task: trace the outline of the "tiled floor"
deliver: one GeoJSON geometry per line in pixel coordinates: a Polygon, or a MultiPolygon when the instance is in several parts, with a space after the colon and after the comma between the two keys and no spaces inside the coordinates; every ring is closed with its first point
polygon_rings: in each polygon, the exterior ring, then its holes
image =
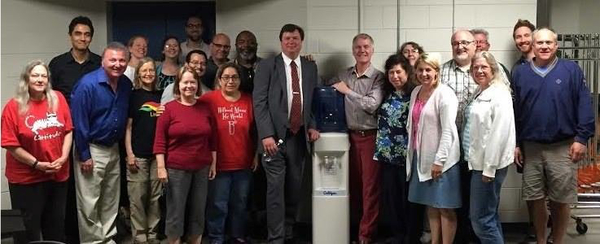
{"type": "MultiPolygon", "coordinates": [[[[564,243],[569,244],[596,244],[600,243],[600,219],[584,219],[584,223],[588,224],[588,232],[582,235],[578,234],[575,228],[575,221],[572,219],[567,231],[567,235],[565,238],[564,243]]],[[[523,229],[526,229],[526,224],[508,224],[504,230],[505,240],[507,244],[515,244],[528,243],[523,241],[524,239],[523,229]]],[[[600,209],[589,209],[585,210],[575,210],[571,212],[574,214],[600,214],[600,209]]],[[[0,244],[9,244],[13,243],[12,240],[6,239],[2,239],[0,244]]],[[[132,239],[128,238],[120,243],[127,244],[131,243],[132,239]]],[[[258,244],[267,243],[264,241],[256,241],[255,243],[260,243],[258,244]]],[[[310,240],[310,237],[305,237],[301,239],[310,240]]],[[[206,240],[202,243],[208,243],[206,240]]],[[[311,242],[306,242],[303,244],[307,244],[311,242]]],[[[386,242],[379,242],[382,244],[386,242]]],[[[162,242],[166,244],[166,241],[162,242]]]]}

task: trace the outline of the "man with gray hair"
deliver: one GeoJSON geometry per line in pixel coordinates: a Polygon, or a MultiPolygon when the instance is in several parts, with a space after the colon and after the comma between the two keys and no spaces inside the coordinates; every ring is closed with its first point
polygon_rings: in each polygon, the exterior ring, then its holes
{"type": "Polygon", "coordinates": [[[127,66],[129,54],[128,50],[123,44],[116,42],[111,42],[104,50],[102,57],[102,67],[83,76],[74,88],[71,99],[71,106],[75,143],[73,168],[75,179],[80,241],[84,243],[116,243],[113,239],[117,233],[116,224],[120,191],[120,158],[118,144],[124,135],[128,112],[129,97],[132,89],[132,82],[123,74],[127,66]]]}
{"type": "Polygon", "coordinates": [[[356,222],[360,219],[358,238],[360,243],[371,243],[378,223],[380,190],[379,183],[379,163],[373,160],[375,148],[376,133],[378,125],[376,111],[383,99],[382,90],[384,74],[373,66],[371,61],[374,50],[374,42],[370,35],[363,33],[354,36],[352,43],[352,53],[356,62],[354,66],[348,67],[326,83],[345,95],[345,111],[350,139],[350,183],[351,221],[356,222]],[[362,217],[357,214],[362,212],[362,217]]]}
{"type": "MultiPolygon", "coordinates": [[[[473,34],[468,30],[462,29],[454,32],[451,38],[451,45],[453,58],[442,65],[440,77],[440,82],[448,86],[453,89],[458,99],[459,104],[456,119],[456,124],[460,135],[462,135],[463,123],[464,111],[469,102],[475,97],[478,85],[474,81],[470,71],[471,61],[476,52],[476,43],[473,34]]],[[[462,207],[456,210],[457,223],[460,228],[457,228],[455,243],[466,243],[477,238],[474,233],[469,220],[470,186],[471,173],[470,173],[467,162],[461,159],[459,162],[461,180],[461,191],[462,207]]]]}
{"type": "MultiPolygon", "coordinates": [[[[489,51],[491,44],[490,46],[489,39],[489,34],[487,30],[483,29],[471,29],[470,31],[473,35],[475,40],[476,46],[476,52],[485,51],[489,51]]],[[[501,65],[502,70],[499,71],[502,72],[502,76],[504,76],[504,80],[507,86],[510,86],[509,81],[510,81],[509,76],[510,73],[506,66],[499,62],[497,62],[501,65]]]]}
{"type": "Polygon", "coordinates": [[[534,57],[531,62],[516,66],[512,75],[513,84],[517,146],[515,150],[515,163],[523,166],[523,199],[532,204],[532,215],[538,244],[546,243],[546,231],[547,219],[546,198],[549,199],[552,218],[552,236],[555,244],[562,244],[570,214],[569,204],[577,202],[577,163],[585,159],[587,151],[587,142],[595,133],[595,121],[591,101],[591,94],[581,69],[575,62],[556,57],[558,47],[556,31],[546,28],[542,28],[533,32],[533,47],[534,57]]]}

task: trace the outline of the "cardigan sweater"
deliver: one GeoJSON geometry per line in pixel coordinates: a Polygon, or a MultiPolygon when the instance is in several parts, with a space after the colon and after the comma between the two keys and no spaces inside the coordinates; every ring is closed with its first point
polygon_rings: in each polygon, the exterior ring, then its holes
{"type": "MultiPolygon", "coordinates": [[[[412,142],[413,138],[412,133],[409,133],[409,149],[406,157],[407,161],[406,167],[407,181],[410,179],[412,157],[417,156],[417,169],[419,180],[422,182],[432,179],[431,170],[433,163],[444,167],[442,172],[445,172],[457,163],[460,158],[459,136],[455,122],[456,120],[458,105],[458,101],[452,89],[446,85],[439,83],[424,106],[421,114],[416,135],[419,143],[418,151],[414,154],[415,149],[412,142]]],[[[412,91],[410,103],[409,118],[412,118],[413,106],[422,87],[418,86],[412,91]]],[[[412,132],[412,119],[408,120],[407,130],[412,132]]]]}

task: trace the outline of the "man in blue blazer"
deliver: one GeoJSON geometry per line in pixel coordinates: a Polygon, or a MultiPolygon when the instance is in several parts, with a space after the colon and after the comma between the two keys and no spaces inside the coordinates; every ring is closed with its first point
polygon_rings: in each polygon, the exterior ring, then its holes
{"type": "Polygon", "coordinates": [[[255,80],[255,87],[253,93],[255,116],[260,142],[259,151],[263,154],[262,163],[266,173],[267,183],[267,192],[266,196],[268,239],[268,243],[284,243],[284,240],[294,238],[293,231],[297,207],[300,197],[300,192],[305,162],[310,156],[310,148],[309,143],[318,139],[319,135],[311,109],[312,95],[318,81],[317,67],[315,63],[299,56],[304,38],[304,32],[302,28],[293,24],[287,24],[282,27],[279,36],[282,53],[274,57],[262,60],[257,66],[255,80]]]}

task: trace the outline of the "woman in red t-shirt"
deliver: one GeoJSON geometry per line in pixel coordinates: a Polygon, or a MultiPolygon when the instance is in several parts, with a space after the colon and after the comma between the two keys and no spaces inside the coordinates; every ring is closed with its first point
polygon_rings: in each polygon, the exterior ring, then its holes
{"type": "Polygon", "coordinates": [[[240,92],[240,69],[238,65],[231,63],[226,63],[220,67],[217,73],[217,78],[220,89],[205,94],[201,99],[209,104],[212,113],[215,118],[219,140],[217,151],[217,176],[211,183],[211,197],[208,204],[207,213],[207,225],[208,235],[211,243],[224,243],[225,219],[231,220],[229,236],[235,241],[231,243],[245,243],[246,206],[252,174],[251,170],[256,169],[257,163],[255,140],[253,138],[254,125],[252,100],[250,95],[240,92]]]}
{"type": "Polygon", "coordinates": [[[9,185],[12,208],[20,210],[23,216],[26,233],[15,237],[15,243],[25,243],[42,240],[40,233],[44,236],[44,240],[63,241],[64,237],[64,226],[67,185],[66,181],[69,175],[69,153],[72,142],[72,123],[69,108],[65,99],[61,93],[55,91],[51,89],[49,69],[46,64],[38,59],[29,63],[21,74],[16,96],[8,102],[2,113],[2,125],[1,146],[7,150],[5,172],[9,185]]]}
{"type": "Polygon", "coordinates": [[[184,232],[184,222],[189,243],[200,243],[204,228],[204,217],[208,184],[208,179],[214,179],[216,172],[216,160],[217,136],[214,131],[215,125],[214,118],[207,104],[196,99],[200,94],[199,86],[200,78],[194,70],[184,67],[179,70],[173,91],[176,99],[167,103],[164,111],[157,121],[153,151],[156,156],[157,164],[157,176],[161,181],[166,183],[166,211],[165,232],[169,243],[178,243],[184,232]]]}

